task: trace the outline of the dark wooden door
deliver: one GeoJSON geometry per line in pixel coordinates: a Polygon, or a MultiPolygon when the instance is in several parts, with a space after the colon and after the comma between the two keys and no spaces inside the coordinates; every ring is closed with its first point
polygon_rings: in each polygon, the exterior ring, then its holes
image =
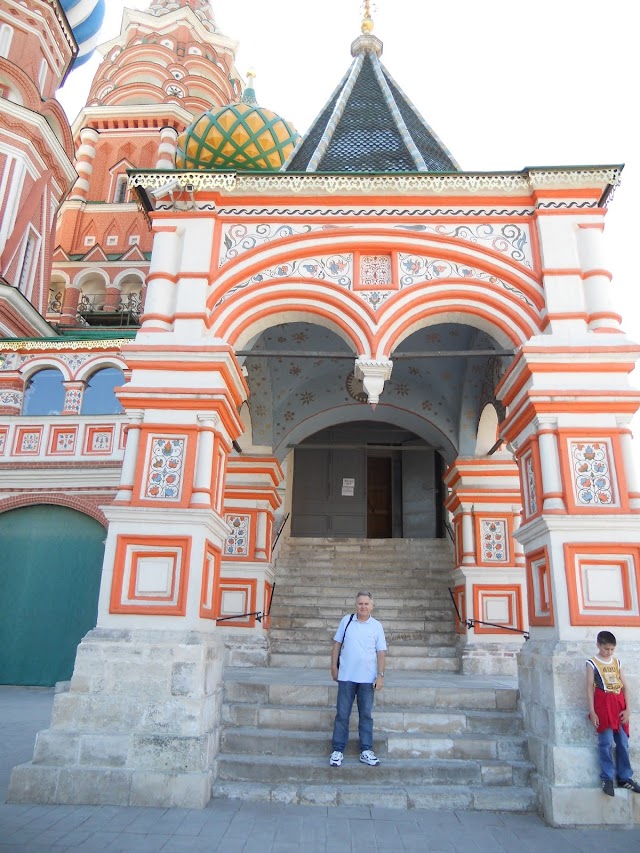
{"type": "Polygon", "coordinates": [[[367,461],[367,538],[392,538],[392,461],[389,457],[368,456],[367,461]]]}

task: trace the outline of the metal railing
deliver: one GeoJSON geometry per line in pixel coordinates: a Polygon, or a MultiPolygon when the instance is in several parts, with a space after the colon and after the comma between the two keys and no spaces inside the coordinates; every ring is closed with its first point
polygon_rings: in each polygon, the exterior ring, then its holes
{"type": "Polygon", "coordinates": [[[272,547],[272,551],[274,550],[277,543],[280,537],[289,518],[290,514],[291,513],[287,513],[281,525],[273,542],[272,547]]]}
{"type": "Polygon", "coordinates": [[[91,321],[100,325],[100,321],[106,321],[111,318],[118,317],[123,320],[127,320],[126,325],[139,323],[142,313],[142,306],[140,295],[135,292],[121,296],[116,306],[106,306],[106,299],[104,294],[82,294],[77,307],[77,318],[83,320],[91,325],[91,321]]]}
{"type": "Polygon", "coordinates": [[[452,589],[448,588],[449,593],[455,610],[458,621],[461,625],[465,625],[467,629],[473,629],[476,624],[484,625],[497,628],[503,630],[521,634],[524,636],[525,641],[530,639],[530,632],[515,628],[474,618],[463,619],[460,613],[452,589]]]}
{"type": "Polygon", "coordinates": [[[239,614],[228,615],[221,617],[216,617],[214,621],[219,622],[229,621],[254,616],[257,622],[262,623],[262,620],[269,617],[271,612],[271,607],[274,595],[276,584],[274,582],[271,588],[271,593],[268,604],[268,607],[266,611],[256,611],[239,614]]]}

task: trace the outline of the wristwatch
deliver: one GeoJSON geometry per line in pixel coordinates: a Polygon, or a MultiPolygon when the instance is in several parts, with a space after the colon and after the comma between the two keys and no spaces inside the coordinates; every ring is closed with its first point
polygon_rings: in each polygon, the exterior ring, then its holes
{"type": "Polygon", "coordinates": [[[377,675],[377,677],[384,677],[385,673],[383,672],[378,672],[377,675]]]}

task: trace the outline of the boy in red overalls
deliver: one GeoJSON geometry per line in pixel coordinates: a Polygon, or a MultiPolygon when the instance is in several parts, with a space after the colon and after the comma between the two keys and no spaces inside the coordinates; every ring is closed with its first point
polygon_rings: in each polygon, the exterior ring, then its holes
{"type": "Polygon", "coordinates": [[[626,686],[623,678],[619,659],[612,657],[616,647],[616,637],[610,631],[600,631],[597,636],[598,654],[587,661],[586,677],[589,718],[598,732],[598,745],[601,770],[602,789],[608,796],[614,796],[614,775],[617,776],[618,787],[625,788],[636,793],[640,793],[640,785],[633,780],[633,772],[630,764],[628,744],[630,708],[628,704],[626,686]],[[613,744],[616,748],[615,765],[613,758],[613,744]]]}

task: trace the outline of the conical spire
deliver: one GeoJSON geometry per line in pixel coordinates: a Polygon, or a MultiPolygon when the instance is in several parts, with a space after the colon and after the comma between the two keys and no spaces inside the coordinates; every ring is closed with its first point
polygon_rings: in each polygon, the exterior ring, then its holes
{"type": "Polygon", "coordinates": [[[352,45],[353,64],[282,170],[294,172],[447,172],[460,170],[458,164],[379,60],[384,45],[374,34],[369,2],[365,2],[362,32],[352,45]]]}

